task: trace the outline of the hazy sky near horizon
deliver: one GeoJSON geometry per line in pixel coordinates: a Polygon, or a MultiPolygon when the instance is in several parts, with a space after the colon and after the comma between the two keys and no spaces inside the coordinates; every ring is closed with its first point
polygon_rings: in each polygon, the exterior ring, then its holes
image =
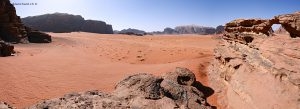
{"type": "Polygon", "coordinates": [[[35,3],[38,5],[15,5],[18,15],[22,17],[32,16],[58,12],[62,13],[66,13],[83,16],[85,19],[100,20],[112,25],[114,30],[120,30],[130,28],[134,28],[144,30],[149,32],[152,31],[162,31],[165,27],[169,27],[173,28],[180,25],[196,25],[214,27],[225,24],[225,23],[238,18],[272,18],[272,17],[280,14],[293,13],[300,10],[300,0],[11,0],[12,3],[35,3]]]}

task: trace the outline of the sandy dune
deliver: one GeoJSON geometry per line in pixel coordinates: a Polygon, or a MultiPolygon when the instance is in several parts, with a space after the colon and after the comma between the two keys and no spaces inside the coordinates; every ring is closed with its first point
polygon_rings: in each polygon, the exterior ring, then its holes
{"type": "MultiPolygon", "coordinates": [[[[176,67],[187,67],[196,73],[198,80],[207,85],[206,78],[206,73],[205,69],[213,57],[213,49],[218,42],[210,36],[188,35],[176,35],[150,36],[144,37],[120,35],[104,35],[88,33],[50,33],[53,37],[53,42],[48,44],[19,44],[14,46],[17,52],[16,56],[0,58],[0,101],[5,101],[19,108],[29,106],[41,100],[58,97],[67,93],[90,90],[94,90],[111,91],[116,83],[125,77],[131,74],[144,72],[148,73],[157,74],[172,70],[176,67]]],[[[210,104],[215,104],[215,100],[209,100],[210,104]]]]}

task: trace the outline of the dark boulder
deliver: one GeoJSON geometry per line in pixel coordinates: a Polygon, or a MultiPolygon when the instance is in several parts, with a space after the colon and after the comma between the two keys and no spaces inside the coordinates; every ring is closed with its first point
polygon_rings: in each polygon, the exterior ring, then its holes
{"type": "Polygon", "coordinates": [[[14,48],[15,47],[11,44],[7,43],[3,41],[0,41],[0,56],[10,56],[15,53],[14,48]]]}
{"type": "Polygon", "coordinates": [[[28,33],[28,41],[32,43],[48,43],[52,42],[51,36],[45,33],[44,33],[37,31],[32,31],[28,33]]]}

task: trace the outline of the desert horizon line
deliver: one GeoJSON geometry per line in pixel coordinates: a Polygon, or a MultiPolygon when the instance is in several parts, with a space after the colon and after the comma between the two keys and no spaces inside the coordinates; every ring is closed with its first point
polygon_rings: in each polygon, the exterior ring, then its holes
{"type": "MultiPolygon", "coordinates": [[[[114,29],[113,27],[113,31],[120,31],[124,30],[131,29],[141,30],[147,32],[147,33],[160,32],[165,31],[163,30],[167,28],[171,28],[173,29],[177,27],[182,27],[186,26],[187,27],[191,26],[194,27],[207,28],[211,28],[215,29],[220,26],[225,26],[226,23],[217,25],[218,26],[212,26],[212,25],[210,26],[202,25],[194,23],[189,23],[191,24],[184,24],[172,26],[165,26],[163,29],[159,30],[149,31],[138,28],[133,27],[133,26],[131,27],[119,29],[114,29]]],[[[57,15],[61,14],[62,15],[66,15],[79,16],[83,18],[85,20],[99,21],[104,22],[108,25],[110,25],[114,27],[116,25],[114,25],[110,23],[106,23],[108,22],[100,19],[93,19],[87,18],[86,20],[85,16],[78,14],[69,13],[65,12],[54,12],[52,13],[48,13],[36,15],[27,16],[25,17],[21,17],[22,19],[24,18],[39,17],[37,16],[50,15],[57,14],[57,15]]],[[[275,30],[279,29],[280,25],[274,25],[272,26],[273,30],[275,30]]],[[[251,18],[236,18],[239,19],[253,19],[251,18]]]]}

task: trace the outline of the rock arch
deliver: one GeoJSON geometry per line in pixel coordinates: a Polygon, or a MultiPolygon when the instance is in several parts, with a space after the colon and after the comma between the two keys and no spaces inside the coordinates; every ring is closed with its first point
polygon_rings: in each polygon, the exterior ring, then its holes
{"type": "Polygon", "coordinates": [[[293,14],[287,14],[275,16],[273,19],[237,19],[230,22],[226,24],[225,29],[228,33],[232,33],[237,32],[239,33],[244,32],[260,34],[264,34],[265,35],[270,36],[271,34],[270,30],[272,29],[272,25],[275,24],[281,24],[284,29],[289,32],[290,36],[293,38],[300,37],[300,12],[297,12],[293,14]]]}

